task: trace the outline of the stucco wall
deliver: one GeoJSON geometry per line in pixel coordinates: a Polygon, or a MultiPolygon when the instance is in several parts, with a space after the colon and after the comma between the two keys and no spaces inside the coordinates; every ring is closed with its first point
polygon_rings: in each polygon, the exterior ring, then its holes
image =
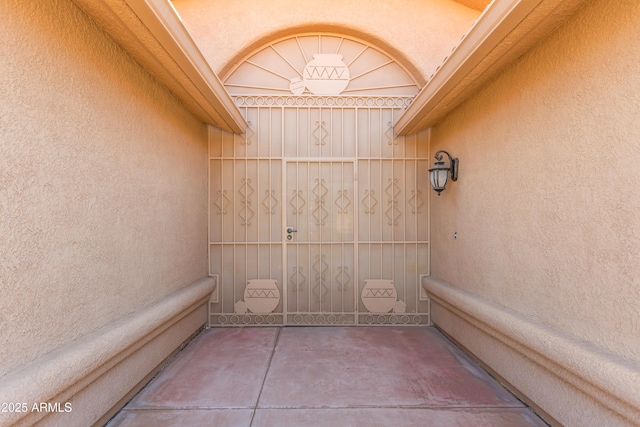
{"type": "Polygon", "coordinates": [[[174,5],[213,70],[223,78],[231,65],[252,50],[262,46],[270,38],[308,31],[324,31],[341,33],[361,38],[378,46],[392,55],[414,73],[416,78],[426,78],[435,71],[479,15],[477,11],[450,0],[389,0],[372,2],[368,0],[300,0],[295,2],[288,0],[255,1],[251,0],[174,0],[174,5]]]}
{"type": "Polygon", "coordinates": [[[640,4],[636,0],[592,1],[557,32],[546,39],[433,129],[431,150],[443,149],[460,158],[460,178],[438,197],[432,196],[432,274],[458,287],[534,319],[607,352],[624,357],[637,367],[640,360],[640,149],[640,4]]]}
{"type": "Polygon", "coordinates": [[[0,214],[0,376],[24,366],[52,350],[75,341],[207,275],[206,267],[207,198],[206,129],[68,0],[2,0],[0,14],[4,18],[0,34],[0,214]]]}

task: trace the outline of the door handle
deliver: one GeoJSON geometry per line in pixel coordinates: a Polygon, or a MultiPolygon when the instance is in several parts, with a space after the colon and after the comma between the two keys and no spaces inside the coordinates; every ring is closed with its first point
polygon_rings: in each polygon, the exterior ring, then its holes
{"type": "Polygon", "coordinates": [[[292,227],[287,227],[286,232],[289,233],[293,233],[298,231],[292,227]]]}

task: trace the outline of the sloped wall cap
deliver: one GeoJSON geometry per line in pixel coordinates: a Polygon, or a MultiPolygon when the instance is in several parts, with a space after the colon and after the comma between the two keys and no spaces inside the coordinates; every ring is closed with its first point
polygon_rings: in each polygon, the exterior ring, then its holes
{"type": "Polygon", "coordinates": [[[402,135],[414,134],[436,124],[452,110],[468,98],[484,84],[507,65],[515,60],[568,19],[585,0],[494,0],[484,11],[435,73],[430,77],[413,102],[398,120],[394,128],[397,134],[402,135]]]}
{"type": "MultiPolygon", "coordinates": [[[[188,286],[165,297],[158,302],[109,325],[93,334],[54,352],[24,369],[0,378],[0,402],[29,402],[29,406],[35,402],[52,402],[64,395],[66,390],[80,383],[87,384],[145,344],[157,335],[157,329],[185,315],[195,307],[203,305],[216,286],[214,278],[204,278],[188,286]]],[[[16,413],[0,413],[0,425],[12,425],[24,417],[35,415],[31,413],[16,413]]]]}
{"type": "Polygon", "coordinates": [[[86,13],[129,54],[154,77],[163,84],[201,121],[227,131],[242,134],[246,128],[246,122],[228,94],[219,79],[211,69],[189,34],[169,0],[73,0],[86,13]]]}
{"type": "Polygon", "coordinates": [[[539,322],[451,285],[434,277],[425,277],[423,281],[424,288],[433,301],[451,310],[492,336],[600,403],[628,420],[640,420],[640,364],[636,361],[628,360],[549,327],[539,322]]]}

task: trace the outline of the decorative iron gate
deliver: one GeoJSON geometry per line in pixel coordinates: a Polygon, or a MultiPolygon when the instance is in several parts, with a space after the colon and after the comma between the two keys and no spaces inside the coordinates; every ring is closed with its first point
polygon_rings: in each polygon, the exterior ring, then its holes
{"type": "MultiPolygon", "coordinates": [[[[225,82],[250,126],[242,137],[210,128],[209,192],[209,273],[218,279],[218,286],[210,304],[209,326],[295,325],[429,324],[428,298],[421,291],[421,278],[429,273],[428,220],[428,142],[416,136],[398,138],[393,132],[394,121],[412,100],[412,96],[341,95],[351,87],[356,69],[368,75],[357,62],[370,47],[355,49],[356,42],[315,35],[293,45],[291,38],[270,46],[250,57],[244,64],[284,78],[285,70],[272,70],[278,59],[293,69],[295,52],[284,56],[284,46],[298,46],[301,54],[299,77],[287,78],[288,85],[282,89],[261,88],[268,93],[249,95],[235,72],[225,82]],[[304,47],[317,40],[317,47],[331,46],[332,53],[304,54],[304,47]],[[350,51],[355,58],[347,63],[341,61],[350,51]]],[[[368,68],[377,71],[384,68],[369,61],[368,68]]]]}

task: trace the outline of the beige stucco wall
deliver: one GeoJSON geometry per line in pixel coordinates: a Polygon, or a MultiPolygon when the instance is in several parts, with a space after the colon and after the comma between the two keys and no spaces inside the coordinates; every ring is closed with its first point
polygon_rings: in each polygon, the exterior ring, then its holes
{"type": "Polygon", "coordinates": [[[206,276],[207,195],[206,129],[68,0],[3,0],[0,4],[0,15],[4,17],[0,32],[0,211],[0,376],[26,366],[52,350],[74,342],[129,313],[133,313],[192,282],[206,276]]]}
{"type": "Polygon", "coordinates": [[[253,0],[174,0],[173,4],[213,70],[223,78],[233,64],[253,50],[276,38],[303,32],[331,32],[358,37],[376,45],[393,56],[410,70],[418,80],[425,79],[435,71],[479,15],[478,11],[449,0],[388,0],[372,2],[368,0],[300,0],[295,2],[288,0],[257,1],[253,0]]]}
{"type": "Polygon", "coordinates": [[[564,26],[518,61],[432,130],[432,150],[443,149],[460,158],[460,178],[438,197],[432,197],[432,274],[460,288],[536,320],[605,354],[619,356],[637,371],[640,364],[640,77],[640,4],[635,0],[593,0],[564,26]]]}

